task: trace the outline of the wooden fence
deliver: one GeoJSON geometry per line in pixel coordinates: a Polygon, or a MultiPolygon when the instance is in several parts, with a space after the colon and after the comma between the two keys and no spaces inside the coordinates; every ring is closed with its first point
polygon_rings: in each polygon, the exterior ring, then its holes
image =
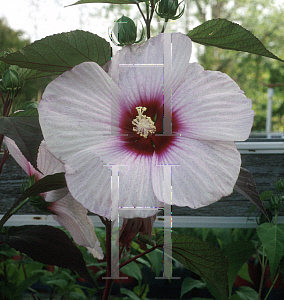
{"type": "MultiPolygon", "coordinates": [[[[192,209],[185,207],[179,207],[173,206],[172,210],[173,220],[173,227],[196,227],[203,228],[207,227],[216,228],[222,227],[237,228],[256,227],[256,215],[260,213],[257,208],[247,221],[247,217],[252,204],[241,195],[234,191],[230,196],[222,198],[217,202],[203,208],[196,209],[192,209]]],[[[274,190],[274,182],[280,178],[284,178],[284,139],[250,139],[246,142],[236,143],[242,157],[242,166],[247,169],[253,174],[259,193],[269,190],[274,190]]],[[[13,157],[9,157],[0,176],[0,215],[6,212],[21,194],[21,184],[26,175],[12,158],[13,157]]],[[[35,211],[34,208],[28,204],[19,210],[18,214],[12,217],[6,224],[8,226],[31,224],[41,224],[58,225],[51,216],[46,216],[35,211]]],[[[91,218],[95,226],[102,227],[100,220],[97,216],[91,215],[91,218]]],[[[158,216],[155,226],[159,227],[163,227],[163,218],[158,216]]],[[[284,213],[280,212],[279,222],[284,222],[284,213]]]]}

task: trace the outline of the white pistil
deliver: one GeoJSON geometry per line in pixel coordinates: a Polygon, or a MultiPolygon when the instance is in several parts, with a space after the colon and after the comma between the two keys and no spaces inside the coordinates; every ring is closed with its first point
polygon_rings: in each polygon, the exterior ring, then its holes
{"type": "Polygon", "coordinates": [[[144,115],[142,114],[148,109],[145,107],[143,107],[139,106],[141,107],[136,107],[138,114],[134,120],[133,118],[132,124],[136,126],[134,127],[133,128],[133,132],[134,131],[141,136],[145,138],[147,138],[149,134],[153,134],[156,132],[156,128],[151,118],[144,115]]]}

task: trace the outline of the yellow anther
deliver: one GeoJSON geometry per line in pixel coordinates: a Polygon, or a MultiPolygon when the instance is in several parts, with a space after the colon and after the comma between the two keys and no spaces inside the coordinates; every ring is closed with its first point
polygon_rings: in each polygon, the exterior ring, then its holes
{"type": "Polygon", "coordinates": [[[136,107],[138,114],[134,120],[133,118],[132,124],[136,126],[134,127],[133,128],[133,132],[134,131],[141,136],[145,138],[147,138],[149,134],[153,134],[156,132],[156,128],[151,118],[144,115],[143,114],[147,109],[146,107],[138,106],[140,107],[136,107]]]}

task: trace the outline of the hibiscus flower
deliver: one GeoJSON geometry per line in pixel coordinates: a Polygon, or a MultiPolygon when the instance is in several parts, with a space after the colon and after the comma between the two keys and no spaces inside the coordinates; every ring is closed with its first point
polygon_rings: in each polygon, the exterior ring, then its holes
{"type": "Polygon", "coordinates": [[[109,64],[104,69],[92,61],[83,63],[64,73],[48,85],[38,107],[40,122],[45,140],[51,152],[65,164],[67,185],[73,197],[89,210],[102,216],[111,218],[111,187],[111,165],[122,165],[119,169],[119,203],[119,207],[137,208],[128,211],[120,210],[119,215],[127,218],[140,217],[145,218],[156,213],[142,208],[162,207],[165,199],[163,194],[164,170],[163,165],[179,165],[172,168],[172,199],[166,200],[170,204],[195,208],[208,205],[231,193],[239,174],[241,159],[234,142],[248,139],[253,120],[252,102],[229,76],[220,72],[206,71],[197,63],[189,63],[191,51],[191,40],[183,34],[171,33],[172,51],[171,63],[171,91],[172,111],[163,104],[164,94],[164,73],[164,34],[160,34],[139,46],[135,45],[126,46],[116,53],[109,64]],[[163,120],[166,115],[171,117],[172,135],[162,135],[164,127],[163,120]]]}
{"type": "MultiPolygon", "coordinates": [[[[76,244],[84,246],[92,253],[95,258],[103,259],[103,253],[95,233],[93,224],[91,220],[87,215],[87,209],[85,208],[71,196],[67,188],[56,190],[41,194],[47,202],[53,202],[46,208],[54,215],[52,215],[55,220],[70,233],[76,244]]],[[[64,165],[49,152],[44,141],[40,144],[37,162],[37,167],[43,174],[34,169],[34,168],[27,160],[16,145],[14,141],[9,138],[5,137],[4,141],[11,155],[29,176],[35,175],[35,181],[37,181],[45,176],[61,172],[64,172],[64,165]]]]}

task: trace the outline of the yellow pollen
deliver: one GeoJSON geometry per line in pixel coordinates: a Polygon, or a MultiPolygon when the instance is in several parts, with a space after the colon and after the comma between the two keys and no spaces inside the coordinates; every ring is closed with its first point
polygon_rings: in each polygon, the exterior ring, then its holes
{"type": "Polygon", "coordinates": [[[143,114],[147,109],[148,108],[144,107],[138,106],[140,107],[136,107],[138,114],[134,120],[133,118],[132,124],[136,126],[134,127],[133,128],[133,132],[134,131],[141,136],[145,138],[147,138],[149,134],[153,134],[156,132],[156,128],[153,121],[152,122],[151,118],[144,115],[143,114]]]}

